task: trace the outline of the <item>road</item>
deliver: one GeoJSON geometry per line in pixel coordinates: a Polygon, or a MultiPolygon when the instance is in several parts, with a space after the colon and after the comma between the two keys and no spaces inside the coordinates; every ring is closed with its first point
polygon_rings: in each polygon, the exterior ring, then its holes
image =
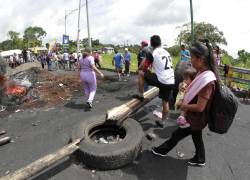
{"type": "MultiPolygon", "coordinates": [[[[194,149],[191,138],[189,137],[181,142],[170,152],[168,157],[162,158],[154,156],[150,151],[151,147],[160,143],[166,139],[176,127],[175,119],[170,118],[164,129],[156,127],[154,123],[155,118],[152,113],[153,110],[160,110],[161,101],[157,97],[144,107],[133,116],[142,126],[145,133],[150,132],[154,132],[157,136],[156,140],[151,141],[145,138],[143,140],[143,150],[141,154],[135,162],[123,168],[117,170],[105,171],[92,170],[74,158],[64,160],[56,166],[34,178],[34,179],[73,180],[83,179],[90,180],[115,180],[119,179],[124,180],[194,180],[250,180],[250,120],[249,116],[250,104],[245,103],[240,103],[239,110],[237,114],[236,119],[229,132],[224,135],[213,134],[207,129],[203,133],[206,150],[207,165],[203,168],[187,166],[186,162],[188,158],[193,157],[194,149]],[[184,153],[184,157],[179,157],[178,152],[184,153]]],[[[87,111],[83,99],[82,92],[75,92],[72,99],[54,107],[43,107],[35,109],[27,109],[18,113],[14,113],[0,120],[0,127],[6,130],[14,142],[8,144],[0,147],[0,176],[10,173],[24,166],[49,153],[53,152],[67,144],[70,136],[79,134],[89,122],[95,121],[99,119],[103,120],[105,114],[108,109],[126,102],[130,99],[132,94],[136,93],[136,80],[133,76],[129,82],[105,82],[99,85],[93,108],[91,111],[87,111]]],[[[109,71],[104,74],[113,75],[109,71]]]]}

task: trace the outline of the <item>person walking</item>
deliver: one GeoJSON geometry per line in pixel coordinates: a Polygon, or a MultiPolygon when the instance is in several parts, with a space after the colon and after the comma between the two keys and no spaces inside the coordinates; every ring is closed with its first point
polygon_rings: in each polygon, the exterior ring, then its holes
{"type": "Polygon", "coordinates": [[[69,70],[69,65],[70,61],[69,63],[70,58],[69,60],[69,54],[67,50],[65,49],[63,56],[64,67],[65,71],[66,69],[69,70]]]}
{"type": "Polygon", "coordinates": [[[159,146],[152,148],[152,153],[156,155],[164,157],[168,155],[166,154],[173,149],[179,141],[188,136],[191,135],[195,148],[195,156],[188,161],[189,165],[201,166],[205,166],[205,149],[202,134],[203,129],[206,127],[208,119],[207,113],[209,113],[210,108],[214,93],[215,83],[219,83],[219,78],[217,69],[213,58],[212,49],[207,41],[206,45],[200,42],[196,42],[191,48],[191,62],[193,67],[197,70],[198,74],[189,86],[185,95],[183,102],[180,106],[181,110],[186,111],[185,116],[186,120],[190,125],[190,127],[184,128],[180,128],[180,127],[173,132],[170,138],[159,146]]]}
{"type": "Polygon", "coordinates": [[[116,48],[115,53],[115,54],[113,58],[112,65],[115,66],[115,71],[116,71],[118,75],[119,81],[122,81],[121,74],[122,74],[123,64],[122,66],[123,62],[123,55],[122,57],[121,52],[120,54],[116,48]]]}
{"type": "Polygon", "coordinates": [[[125,74],[128,78],[130,74],[130,69],[131,59],[131,55],[129,51],[128,52],[128,48],[125,48],[124,59],[125,67],[124,76],[125,74]]]}
{"type": "Polygon", "coordinates": [[[180,59],[181,63],[185,63],[189,64],[190,62],[189,63],[190,56],[190,52],[186,49],[185,45],[181,45],[181,58],[180,59]]]}
{"type": "Polygon", "coordinates": [[[100,65],[101,59],[101,57],[97,50],[95,50],[93,54],[95,65],[96,67],[98,65],[99,68],[101,68],[101,63],[100,65]]]}
{"type": "MultiPolygon", "coordinates": [[[[141,66],[140,66],[142,61],[146,58],[146,54],[148,50],[148,42],[144,40],[141,42],[141,46],[137,56],[138,66],[138,72],[140,68],[141,67],[143,66],[141,66]]],[[[148,84],[145,82],[144,83],[144,92],[148,90],[149,88],[148,84]]]]}
{"type": "Polygon", "coordinates": [[[97,86],[96,75],[95,71],[96,72],[103,78],[104,76],[102,72],[97,69],[94,62],[94,58],[90,55],[91,51],[87,48],[83,50],[82,57],[79,61],[78,67],[80,74],[80,78],[82,82],[84,91],[84,95],[86,99],[86,102],[89,108],[92,108],[93,106],[93,102],[96,92],[97,86]]]}
{"type": "Polygon", "coordinates": [[[142,101],[144,100],[143,94],[144,92],[144,82],[145,82],[150,85],[158,87],[160,91],[159,92],[159,98],[162,99],[162,105],[163,107],[161,120],[157,120],[156,123],[158,126],[163,127],[167,118],[169,109],[169,105],[168,105],[170,94],[174,86],[175,79],[174,78],[174,71],[172,65],[172,60],[170,55],[166,50],[161,47],[161,40],[160,36],[156,35],[155,35],[151,37],[150,42],[152,49],[152,54],[149,50],[146,54],[146,58],[141,62],[141,65],[143,65],[145,70],[139,70],[138,78],[139,94],[140,95],[134,95],[133,97],[137,98],[142,101]],[[151,63],[152,69],[154,70],[154,74],[147,68],[149,67],[151,63]]]}

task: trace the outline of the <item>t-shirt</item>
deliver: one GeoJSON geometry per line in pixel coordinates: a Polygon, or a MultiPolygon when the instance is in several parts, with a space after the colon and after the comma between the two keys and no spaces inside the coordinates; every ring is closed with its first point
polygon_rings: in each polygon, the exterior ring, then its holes
{"type": "Polygon", "coordinates": [[[124,60],[128,62],[132,61],[131,60],[131,55],[128,51],[128,53],[125,53],[124,56],[124,60]]]}
{"type": "Polygon", "coordinates": [[[154,50],[151,58],[150,54],[146,54],[146,58],[151,61],[152,61],[152,67],[154,71],[157,76],[158,80],[163,84],[173,84],[175,83],[174,74],[174,70],[172,64],[172,59],[169,53],[164,49],[160,47],[154,50]]]}
{"type": "Polygon", "coordinates": [[[68,53],[64,53],[63,55],[63,59],[64,61],[68,61],[69,59],[69,54],[68,53]]]}
{"type": "Polygon", "coordinates": [[[117,67],[121,67],[122,66],[122,62],[123,56],[119,53],[115,54],[115,55],[113,59],[115,60],[115,66],[117,67]]]}
{"type": "Polygon", "coordinates": [[[181,61],[186,62],[189,60],[188,57],[185,56],[190,56],[190,54],[188,50],[181,50],[181,61]]]}
{"type": "Polygon", "coordinates": [[[94,71],[92,67],[92,65],[96,64],[94,62],[94,58],[92,56],[88,56],[84,58],[82,58],[79,60],[80,62],[79,61],[80,65],[80,70],[85,72],[89,72],[94,71]]]}
{"type": "Polygon", "coordinates": [[[97,53],[94,54],[94,59],[95,61],[99,61],[100,59],[99,54],[97,53]]]}
{"type": "Polygon", "coordinates": [[[186,114],[186,119],[188,123],[189,123],[192,130],[200,130],[204,128],[207,125],[208,119],[207,120],[209,110],[211,106],[211,103],[213,98],[215,86],[215,81],[208,83],[205,87],[201,89],[199,93],[193,98],[189,104],[196,104],[198,100],[198,96],[202,97],[208,100],[205,110],[202,112],[195,112],[187,111],[186,114]]]}

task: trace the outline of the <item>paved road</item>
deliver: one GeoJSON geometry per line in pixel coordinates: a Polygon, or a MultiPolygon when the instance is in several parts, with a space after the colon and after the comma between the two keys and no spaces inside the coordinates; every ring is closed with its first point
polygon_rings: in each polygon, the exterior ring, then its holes
{"type": "MultiPolygon", "coordinates": [[[[153,155],[149,152],[151,147],[160,143],[171,134],[176,127],[175,120],[171,118],[164,129],[158,128],[154,125],[152,111],[156,109],[160,111],[160,100],[156,98],[135,114],[133,118],[140,122],[145,132],[154,132],[157,136],[156,140],[150,141],[145,138],[143,140],[143,151],[139,158],[133,164],[117,170],[107,171],[97,171],[87,168],[80,162],[71,159],[66,159],[57,166],[35,178],[35,179],[74,180],[82,179],[105,180],[163,180],[167,179],[180,180],[250,180],[250,120],[249,116],[250,104],[241,104],[235,122],[229,132],[224,135],[218,135],[205,130],[204,134],[204,138],[206,149],[207,165],[203,168],[193,167],[187,166],[186,159],[192,157],[194,149],[191,138],[188,138],[181,142],[170,152],[168,157],[164,158],[160,158],[153,155]],[[178,152],[185,153],[183,158],[178,157],[178,152]]],[[[0,127],[4,128],[15,142],[0,147],[0,176],[2,176],[24,166],[45,155],[51,153],[65,145],[68,141],[71,134],[77,132],[88,123],[98,119],[103,120],[106,110],[123,103],[127,101],[131,95],[136,91],[135,80],[134,76],[129,83],[123,82],[104,83],[100,84],[95,101],[95,108],[91,111],[86,111],[81,92],[76,92],[75,96],[71,100],[52,108],[29,109],[22,112],[11,114],[10,116],[0,120],[0,127]]]]}

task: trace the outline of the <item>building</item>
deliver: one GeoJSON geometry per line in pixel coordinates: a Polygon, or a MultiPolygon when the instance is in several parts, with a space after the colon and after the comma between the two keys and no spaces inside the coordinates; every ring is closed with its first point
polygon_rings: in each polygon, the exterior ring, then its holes
{"type": "Polygon", "coordinates": [[[110,47],[105,47],[101,50],[105,53],[110,54],[114,53],[114,48],[110,47]]]}

